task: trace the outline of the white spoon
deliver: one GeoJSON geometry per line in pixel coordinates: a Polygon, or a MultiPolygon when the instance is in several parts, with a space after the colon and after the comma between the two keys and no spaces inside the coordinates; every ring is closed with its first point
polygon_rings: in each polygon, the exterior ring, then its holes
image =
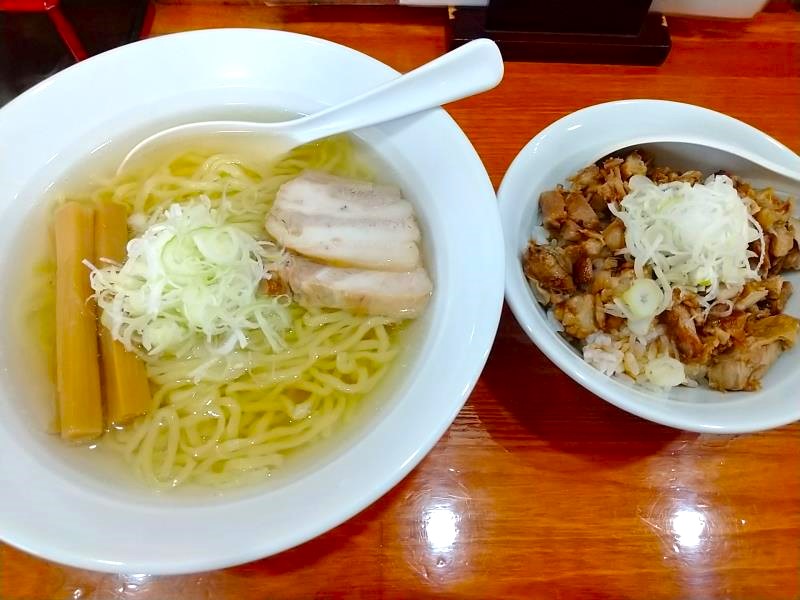
{"type": "Polygon", "coordinates": [[[800,156],[797,156],[797,167],[776,163],[753,152],[748,149],[707,139],[701,136],[691,137],[681,135],[673,138],[643,138],[627,142],[624,148],[611,150],[602,156],[607,156],[612,154],[620,156],[627,152],[638,148],[647,151],[656,157],[658,164],[667,165],[677,170],[699,170],[707,174],[719,170],[723,170],[739,176],[757,187],[769,187],[800,200],[800,156]]]}
{"type": "Polygon", "coordinates": [[[193,138],[232,134],[247,135],[250,142],[264,140],[272,152],[281,153],[308,142],[399,118],[489,90],[501,81],[504,69],[501,55],[495,43],[487,39],[479,39],[464,45],[430,62],[354,98],[314,114],[283,122],[265,123],[241,121],[213,121],[192,123],[170,128],[150,136],[135,146],[123,160],[117,172],[136,168],[154,151],[164,151],[166,146],[178,146],[193,138]]]}

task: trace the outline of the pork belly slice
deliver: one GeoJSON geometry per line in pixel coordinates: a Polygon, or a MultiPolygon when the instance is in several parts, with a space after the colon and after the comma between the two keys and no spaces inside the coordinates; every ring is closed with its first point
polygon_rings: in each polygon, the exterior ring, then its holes
{"type": "Polygon", "coordinates": [[[369,270],[337,267],[319,263],[294,255],[282,274],[287,280],[297,302],[304,307],[323,307],[343,309],[358,314],[378,315],[398,319],[408,319],[417,317],[426,306],[432,291],[432,283],[423,267],[406,272],[369,270]]]}
{"type": "Polygon", "coordinates": [[[800,328],[800,321],[788,315],[780,314],[749,322],[746,328],[746,336],[743,343],[718,356],[708,370],[709,387],[720,390],[756,390],[760,388],[760,380],[784,350],[794,345],[800,328]]]}
{"type": "Polygon", "coordinates": [[[266,230],[283,246],[297,253],[328,263],[388,271],[414,271],[420,264],[419,242],[420,234],[412,205],[402,197],[397,187],[347,179],[316,171],[306,171],[280,187],[273,207],[266,220],[266,230]]]}

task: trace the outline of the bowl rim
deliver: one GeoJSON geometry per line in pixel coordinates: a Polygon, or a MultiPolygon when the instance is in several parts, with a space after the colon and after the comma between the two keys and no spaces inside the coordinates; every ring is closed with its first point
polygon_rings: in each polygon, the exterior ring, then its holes
{"type": "MultiPolygon", "coordinates": [[[[458,385],[448,402],[447,418],[414,437],[415,441],[402,450],[403,459],[386,466],[381,478],[372,480],[369,485],[350,494],[347,504],[299,524],[296,533],[287,541],[277,543],[265,534],[262,541],[233,553],[188,557],[177,556],[167,564],[157,563],[146,557],[139,561],[115,562],[104,556],[88,555],[78,546],[52,548],[46,540],[32,535],[23,527],[0,517],[0,535],[4,542],[30,553],[71,566],[113,573],[123,570],[153,574],[181,574],[233,566],[282,552],[310,540],[340,524],[362,511],[398,484],[428,453],[451,425],[471,393],[488,358],[499,322],[502,308],[504,285],[502,230],[493,187],[483,164],[467,136],[443,108],[435,108],[423,114],[436,120],[462,148],[480,182],[474,193],[485,208],[483,217],[486,235],[496,242],[488,260],[494,267],[488,270],[480,301],[486,310],[480,322],[474,323],[468,335],[472,349],[470,359],[459,365],[458,385]]],[[[172,48],[185,43],[219,43],[228,36],[254,36],[262,39],[293,40],[323,52],[336,51],[354,64],[370,65],[386,78],[398,75],[398,71],[376,59],[352,48],[324,39],[288,31],[252,28],[219,28],[180,32],[143,40],[111,50],[69,67],[34,86],[0,109],[0,125],[4,117],[18,110],[32,98],[44,93],[55,83],[67,80],[87,69],[136,55],[144,48],[172,48]]],[[[334,464],[348,459],[362,443],[358,442],[335,459],[334,464]]],[[[5,477],[6,466],[1,466],[0,477],[5,477]]],[[[320,470],[329,468],[331,463],[323,465],[320,470]]],[[[387,413],[378,422],[386,421],[387,413]]],[[[254,502],[250,499],[236,502],[254,502]]]]}
{"type": "MultiPolygon", "coordinates": [[[[729,423],[711,420],[696,420],[663,408],[647,400],[653,398],[646,389],[626,385],[596,370],[576,354],[545,319],[532,297],[529,286],[522,273],[519,257],[519,240],[510,216],[510,207],[517,203],[510,190],[518,181],[524,181],[531,166],[532,157],[541,141],[558,134],[563,126],[588,116],[601,115],[607,116],[609,112],[623,109],[645,114],[670,110],[688,116],[700,116],[737,129],[744,135],[756,136],[770,145],[775,154],[772,160],[795,169],[800,168],[800,157],[779,141],[751,125],[720,112],[692,104],[658,99],[632,98],[601,103],[588,106],[567,114],[549,124],[525,144],[512,161],[498,189],[498,201],[503,225],[506,250],[506,300],[515,318],[532,342],[564,373],[577,383],[600,398],[625,411],[650,421],[678,429],[702,433],[732,434],[756,432],[789,424],[800,419],[800,402],[793,411],[775,415],[760,413],[750,422],[729,423]]],[[[610,141],[598,157],[613,151],[614,145],[610,141]]]]}

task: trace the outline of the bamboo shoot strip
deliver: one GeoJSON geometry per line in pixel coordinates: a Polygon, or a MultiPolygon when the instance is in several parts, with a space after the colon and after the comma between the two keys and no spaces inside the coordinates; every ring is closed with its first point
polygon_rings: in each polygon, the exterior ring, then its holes
{"type": "Polygon", "coordinates": [[[89,281],[89,271],[81,261],[94,258],[94,212],[90,207],[74,202],[67,202],[55,211],[54,226],[57,264],[56,281],[56,324],[57,390],[62,438],[72,441],[82,441],[95,438],[103,434],[103,415],[101,399],[98,358],[97,327],[94,303],[87,300],[93,294],[89,281]]]}
{"type": "MultiPolygon", "coordinates": [[[[151,398],[148,381],[144,364],[135,354],[128,352],[120,342],[114,340],[109,330],[99,323],[101,359],[104,398],[106,403],[107,421],[108,426],[121,425],[149,411],[151,398]]],[[[126,257],[126,247],[128,240],[127,211],[124,206],[105,200],[97,207],[95,215],[95,266],[103,267],[103,259],[123,263],[126,257]]]]}

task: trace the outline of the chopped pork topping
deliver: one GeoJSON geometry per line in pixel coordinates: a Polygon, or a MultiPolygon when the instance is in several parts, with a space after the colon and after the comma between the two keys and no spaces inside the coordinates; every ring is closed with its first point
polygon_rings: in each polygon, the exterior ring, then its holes
{"type": "MultiPolygon", "coordinates": [[[[659,383],[645,378],[647,362],[661,356],[681,361],[687,381],[697,381],[719,390],[758,390],[761,378],[783,351],[794,344],[799,321],[782,313],[793,288],[779,273],[800,269],[800,220],[793,217],[794,201],[777,197],[771,189],[757,190],[735,176],[728,174],[747,211],[763,230],[763,237],[748,245],[751,273],[761,278],[733,286],[722,286],[711,306],[693,289],[674,287],[672,299],[650,324],[646,334],[628,327],[631,313],[622,299],[638,279],[626,246],[626,225],[608,209],[617,206],[630,191],[629,180],[635,176],[645,176],[657,184],[674,182],[701,183],[707,179],[700,171],[679,172],[667,167],[655,166],[646,154],[636,151],[624,157],[612,157],[586,167],[571,178],[569,184],[540,194],[541,219],[550,239],[542,244],[531,241],[523,256],[523,267],[538,300],[562,323],[565,336],[585,351],[584,357],[605,372],[623,374],[648,384],[659,383]],[[623,358],[600,361],[599,356],[608,351],[611,339],[623,358]],[[609,364],[618,365],[609,371],[609,364]]],[[[649,263],[642,269],[645,278],[657,278],[649,263]]]]}

